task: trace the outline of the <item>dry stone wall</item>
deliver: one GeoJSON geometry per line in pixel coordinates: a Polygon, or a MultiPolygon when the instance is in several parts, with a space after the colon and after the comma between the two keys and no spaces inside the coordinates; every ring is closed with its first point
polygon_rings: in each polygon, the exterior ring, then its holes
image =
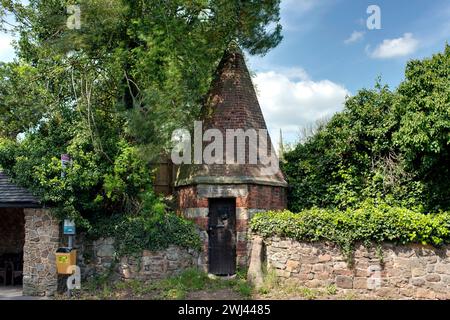
{"type": "Polygon", "coordinates": [[[133,279],[144,281],[151,280],[160,279],[178,274],[184,270],[198,266],[199,262],[199,253],[194,250],[171,246],[164,250],[156,251],[152,251],[144,250],[142,255],[134,256],[127,256],[115,259],[114,239],[110,238],[106,238],[93,241],[89,241],[81,238],[79,249],[78,261],[82,271],[82,276],[85,278],[95,274],[106,272],[112,270],[115,276],[124,280],[133,279]]]}
{"type": "Polygon", "coordinates": [[[375,247],[368,249],[361,245],[357,247],[354,253],[354,264],[350,266],[338,247],[332,244],[323,242],[313,243],[302,243],[290,240],[275,237],[265,240],[266,254],[266,262],[270,268],[274,269],[280,279],[293,280],[304,286],[312,288],[325,288],[333,284],[340,290],[351,292],[361,295],[382,298],[429,299],[450,299],[450,247],[445,247],[438,249],[429,246],[415,245],[396,246],[392,244],[383,244],[381,248],[382,255],[375,247]]]}

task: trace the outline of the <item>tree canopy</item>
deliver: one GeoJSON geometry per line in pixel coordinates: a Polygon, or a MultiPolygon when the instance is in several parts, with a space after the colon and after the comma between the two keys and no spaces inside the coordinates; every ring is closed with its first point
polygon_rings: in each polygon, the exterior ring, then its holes
{"type": "Polygon", "coordinates": [[[263,54],[278,45],[282,38],[279,11],[280,0],[253,1],[207,0],[82,0],[77,2],[66,0],[30,0],[27,6],[20,1],[0,0],[1,27],[19,35],[16,45],[17,59],[13,62],[0,64],[0,166],[19,183],[34,190],[47,204],[52,205],[61,217],[72,216],[87,225],[89,218],[98,215],[140,211],[144,199],[155,199],[145,194],[151,193],[151,172],[148,163],[168,147],[173,129],[182,127],[197,115],[217,65],[227,46],[233,41],[252,54],[263,54]],[[68,20],[73,18],[69,5],[79,5],[80,13],[79,28],[68,28],[68,20]],[[61,154],[71,154],[72,164],[62,177],[61,154]],[[14,15],[16,22],[7,19],[6,15],[14,15]]]}
{"type": "Polygon", "coordinates": [[[347,99],[344,110],[336,115],[305,142],[297,145],[293,150],[285,155],[284,169],[291,187],[290,196],[290,208],[295,211],[315,207],[346,208],[353,207],[367,199],[386,202],[396,205],[424,210],[436,211],[440,209],[446,210],[450,208],[450,117],[450,46],[446,45],[444,52],[436,54],[429,58],[421,60],[412,60],[407,64],[404,81],[393,91],[379,83],[372,89],[362,89],[354,96],[347,99]]]}

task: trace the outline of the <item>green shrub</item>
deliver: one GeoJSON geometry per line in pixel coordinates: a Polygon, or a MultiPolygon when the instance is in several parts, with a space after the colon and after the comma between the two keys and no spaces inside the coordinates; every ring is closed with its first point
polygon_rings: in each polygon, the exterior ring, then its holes
{"type": "Polygon", "coordinates": [[[95,238],[100,237],[114,237],[116,252],[118,256],[140,254],[144,250],[148,250],[155,251],[164,249],[172,245],[200,250],[201,244],[199,236],[193,223],[178,216],[172,213],[166,213],[155,219],[149,219],[148,217],[140,215],[135,216],[130,215],[111,217],[106,228],[95,234],[95,238]]]}
{"type": "Polygon", "coordinates": [[[250,224],[252,231],[266,238],[275,235],[301,241],[311,242],[320,241],[329,241],[339,245],[348,257],[351,253],[355,243],[361,242],[368,246],[374,243],[391,242],[401,244],[414,243],[427,244],[438,246],[450,243],[450,213],[444,212],[433,214],[424,214],[404,208],[394,207],[382,204],[376,206],[365,202],[359,209],[349,209],[342,211],[335,209],[321,209],[315,208],[297,213],[293,213],[289,211],[259,213],[255,215],[250,224]]]}
{"type": "Polygon", "coordinates": [[[143,195],[142,200],[142,209],[134,214],[120,214],[109,217],[101,217],[94,223],[90,234],[92,238],[111,237],[115,239],[116,254],[120,257],[126,255],[140,255],[143,250],[147,250],[156,251],[165,249],[171,245],[200,250],[201,246],[201,241],[194,223],[168,211],[164,203],[154,196],[152,191],[143,195]]]}

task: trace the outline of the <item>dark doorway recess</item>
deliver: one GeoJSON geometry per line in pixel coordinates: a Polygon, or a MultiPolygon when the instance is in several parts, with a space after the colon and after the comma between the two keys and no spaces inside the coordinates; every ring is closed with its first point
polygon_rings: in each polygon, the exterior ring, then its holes
{"type": "Polygon", "coordinates": [[[25,225],[23,209],[17,208],[0,208],[0,288],[4,286],[13,286],[22,284],[23,264],[23,253],[25,238],[25,225]]]}
{"type": "Polygon", "coordinates": [[[222,276],[234,275],[236,272],[236,198],[224,198],[222,199],[209,199],[209,221],[208,225],[209,241],[209,273],[222,276]]]}

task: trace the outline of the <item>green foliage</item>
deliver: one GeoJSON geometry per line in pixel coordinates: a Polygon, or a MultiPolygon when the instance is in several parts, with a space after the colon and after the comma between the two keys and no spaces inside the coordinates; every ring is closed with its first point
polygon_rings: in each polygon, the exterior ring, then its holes
{"type": "Polygon", "coordinates": [[[94,298],[113,299],[154,299],[163,300],[161,299],[175,300],[186,299],[189,294],[203,292],[206,297],[218,290],[230,289],[239,294],[242,299],[249,298],[253,292],[253,288],[248,284],[244,278],[238,276],[234,279],[225,280],[221,279],[211,279],[206,273],[196,269],[187,269],[178,275],[157,281],[146,282],[137,280],[123,281],[119,281],[112,284],[111,278],[107,275],[97,276],[90,279],[82,286],[82,291],[77,298],[96,299],[94,298]]]}
{"type": "Polygon", "coordinates": [[[106,237],[113,237],[115,240],[115,245],[116,253],[119,257],[125,255],[141,255],[143,250],[151,250],[155,251],[164,249],[171,245],[175,245],[190,249],[201,250],[201,241],[194,223],[167,211],[162,202],[151,193],[143,194],[142,204],[142,208],[136,213],[124,215],[120,214],[109,217],[100,216],[98,220],[94,222],[91,234],[93,238],[106,237]]]}
{"type": "Polygon", "coordinates": [[[171,214],[166,214],[160,201],[150,200],[151,208],[145,208],[147,195],[152,198],[152,173],[149,165],[169,148],[172,130],[185,126],[197,113],[208,89],[214,71],[227,46],[234,40],[253,54],[264,54],[282,40],[279,12],[280,0],[272,0],[261,2],[186,0],[155,1],[133,0],[68,0],[28,1],[0,0],[0,29],[7,29],[19,35],[16,45],[17,61],[0,64],[0,167],[19,184],[32,190],[60,218],[70,217],[76,220],[77,225],[93,233],[99,233],[97,221],[102,218],[113,221],[112,226],[124,246],[129,244],[131,252],[143,244],[148,248],[165,247],[171,240],[176,244],[196,244],[191,225],[171,214]],[[77,3],[81,8],[81,30],[67,28],[67,6],[77,3]],[[62,177],[61,154],[69,154],[73,161],[62,177]],[[13,28],[3,20],[8,14],[14,16],[17,22],[13,28]]]}
{"type": "Polygon", "coordinates": [[[326,293],[329,295],[336,295],[337,291],[337,289],[336,285],[332,284],[333,285],[329,285],[326,289],[326,293]]]}
{"type": "Polygon", "coordinates": [[[306,242],[327,241],[337,244],[350,259],[355,243],[361,242],[369,247],[372,243],[380,244],[384,242],[389,242],[401,244],[416,243],[438,246],[450,243],[450,213],[444,212],[428,215],[408,209],[381,204],[376,205],[366,202],[356,209],[339,210],[335,209],[323,209],[313,208],[296,214],[289,211],[260,213],[256,214],[251,222],[251,229],[264,237],[278,236],[306,242]]]}
{"type": "MultiPolygon", "coordinates": [[[[61,218],[70,217],[77,219],[79,225],[89,228],[89,221],[95,215],[109,213],[106,215],[127,213],[132,210],[141,193],[151,189],[152,175],[147,164],[138,154],[137,147],[133,146],[119,135],[112,135],[103,143],[102,152],[96,151],[86,133],[77,122],[78,117],[76,113],[69,111],[65,113],[56,114],[47,122],[42,124],[38,132],[27,134],[21,142],[14,142],[2,138],[0,145],[0,163],[3,169],[21,185],[29,188],[35,192],[47,206],[52,207],[57,216],[61,218]],[[65,169],[65,175],[62,176],[63,169],[59,159],[61,154],[69,153],[72,159],[72,165],[65,169]]],[[[105,134],[109,131],[114,129],[115,123],[110,121],[110,126],[105,128],[105,134]]]]}
{"type": "Polygon", "coordinates": [[[253,288],[246,282],[245,278],[238,276],[234,279],[225,280],[218,278],[217,279],[211,278],[206,273],[196,269],[190,269],[181,273],[180,275],[166,279],[161,281],[158,287],[163,290],[163,298],[174,299],[184,299],[188,293],[199,291],[213,292],[217,290],[225,289],[229,288],[238,293],[243,298],[249,298],[253,292],[253,288]]]}
{"type": "MultiPolygon", "coordinates": [[[[0,5],[0,17],[9,13],[19,22],[13,31],[21,35],[17,45],[17,52],[22,61],[12,71],[26,69],[11,80],[4,78],[7,83],[2,91],[7,95],[8,108],[13,108],[13,114],[29,114],[36,108],[39,112],[25,122],[13,126],[29,128],[41,119],[45,104],[40,101],[52,100],[82,109],[87,115],[99,109],[120,110],[127,113],[127,131],[149,156],[153,156],[166,147],[173,129],[186,125],[197,113],[210,84],[211,78],[219,60],[231,41],[235,41],[252,54],[264,54],[279,44],[282,39],[280,20],[280,0],[257,1],[191,0],[150,1],[140,0],[77,0],[81,13],[81,30],[67,29],[67,5],[74,5],[70,0],[31,1],[25,6],[21,1],[1,0],[0,5]],[[22,112],[18,110],[24,103],[10,103],[23,100],[26,107],[22,112]],[[39,103],[31,104],[33,95],[39,103]],[[13,91],[26,94],[16,96],[13,91]]],[[[86,118],[92,129],[101,122],[86,118]]],[[[0,20],[0,28],[9,26],[0,20]]]]}
{"type": "Polygon", "coordinates": [[[379,83],[372,90],[362,89],[354,96],[347,99],[343,112],[337,114],[326,124],[320,125],[314,134],[284,155],[285,161],[283,168],[291,188],[289,195],[289,210],[298,211],[314,207],[338,208],[344,209],[358,206],[360,202],[366,199],[380,199],[393,205],[426,211],[450,210],[450,170],[448,165],[450,158],[450,48],[448,44],[443,52],[421,61],[409,61],[406,71],[406,79],[394,92],[379,83]]]}
{"type": "Polygon", "coordinates": [[[19,133],[27,131],[35,127],[49,112],[51,100],[43,83],[37,83],[31,87],[29,84],[35,81],[39,76],[36,69],[26,64],[20,64],[15,62],[8,64],[0,63],[0,135],[14,139],[19,133]]]}

